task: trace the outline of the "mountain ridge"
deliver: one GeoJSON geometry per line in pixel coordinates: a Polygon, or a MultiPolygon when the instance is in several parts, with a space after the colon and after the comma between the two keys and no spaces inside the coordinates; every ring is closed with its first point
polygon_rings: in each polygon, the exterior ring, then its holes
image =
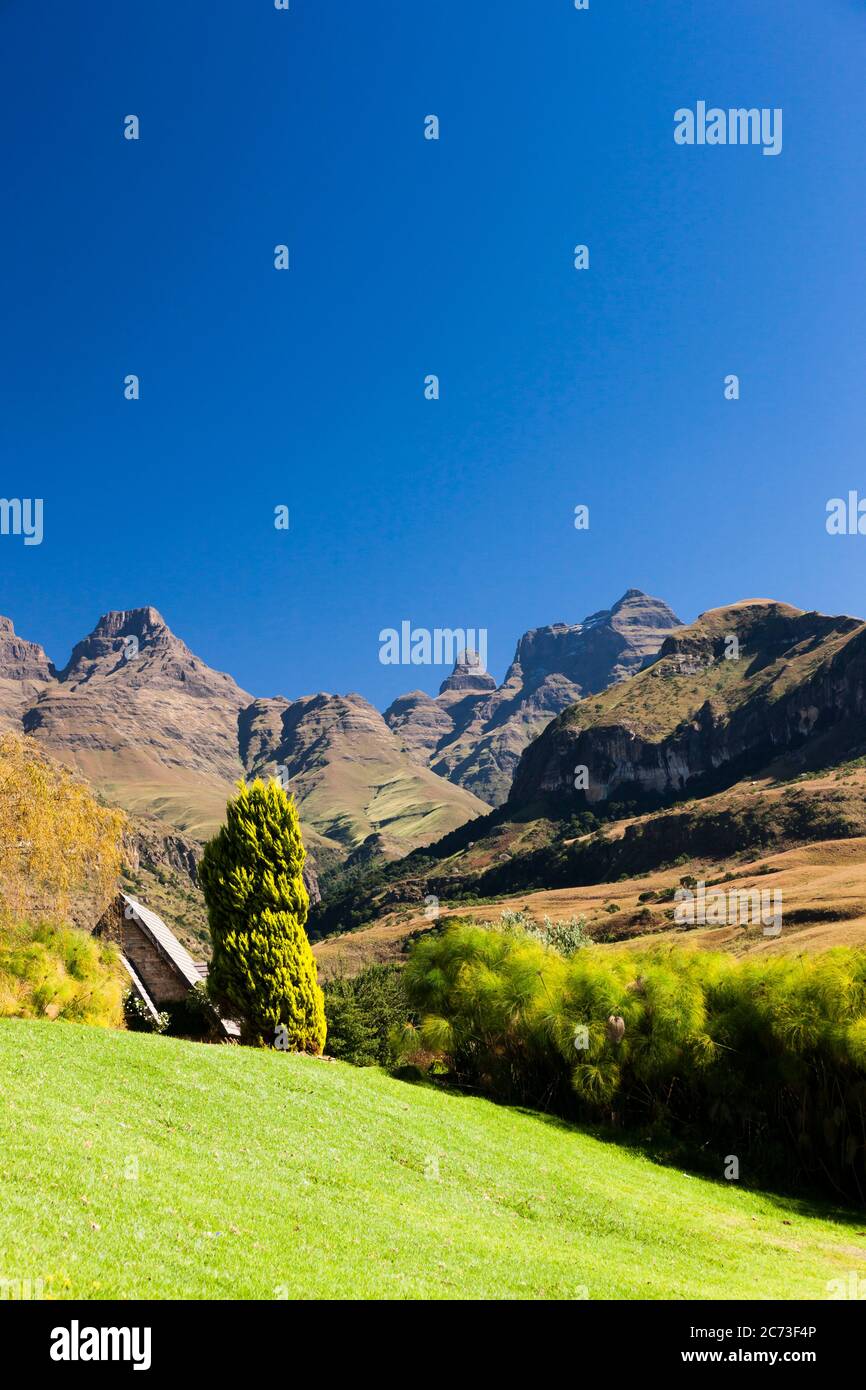
{"type": "Polygon", "coordinates": [[[583,696],[628,678],[656,653],[666,635],[682,624],[667,604],[631,587],[610,609],[596,611],[578,624],[558,623],[526,631],[518,640],[514,657],[499,688],[489,676],[476,675],[474,688],[470,672],[455,686],[453,677],[444,683],[435,699],[418,690],[397,698],[384,713],[385,720],[403,742],[410,755],[494,805],[505,802],[521,753],[556,715],[583,696]]]}
{"type": "Polygon", "coordinates": [[[218,827],[237,781],[252,775],[283,775],[296,795],[308,845],[315,859],[328,868],[372,840],[386,857],[395,857],[489,809],[470,793],[413,764],[380,716],[360,695],[334,696],[321,692],[292,702],[282,697],[258,700],[227,675],[208,666],[174,633],[154,606],[104,612],[90,633],[74,645],[67,664],[58,670],[38,645],[16,636],[11,619],[0,620],[0,721],[33,737],[45,750],[75,768],[112,801],[138,817],[155,816],[184,833],[203,840],[218,827]],[[342,741],[339,753],[329,748],[329,738],[342,741]],[[357,748],[345,747],[355,734],[357,748]]]}
{"type": "MultiPolygon", "coordinates": [[[[866,623],[846,615],[829,616],[769,600],[749,600],[710,610],[666,639],[653,662],[632,677],[626,697],[617,685],[562,712],[525,753],[514,777],[509,800],[515,807],[545,796],[572,795],[576,768],[585,768],[588,785],[573,794],[589,806],[619,796],[675,796],[703,783],[719,786],[826,732],[841,721],[858,721],[866,708],[866,623]]],[[[849,746],[862,742],[863,732],[852,728],[849,746]]]]}
{"type": "Polygon", "coordinates": [[[557,624],[530,630],[517,641],[514,658],[500,688],[472,653],[461,653],[435,699],[418,690],[395,700],[383,716],[358,693],[256,697],[193,653],[153,605],[105,611],[88,634],[74,645],[65,666],[56,668],[39,645],[16,636],[11,619],[0,619],[0,723],[22,730],[87,777],[103,794],[135,815],[156,816],[186,834],[203,839],[221,822],[225,802],[239,778],[280,775],[296,794],[310,849],[327,870],[354,856],[393,858],[437,838],[490,808],[486,796],[503,801],[523,746],[584,689],[600,687],[633,671],[680,622],[665,604],[631,588],[608,610],[599,611],[578,624],[557,624]]]}

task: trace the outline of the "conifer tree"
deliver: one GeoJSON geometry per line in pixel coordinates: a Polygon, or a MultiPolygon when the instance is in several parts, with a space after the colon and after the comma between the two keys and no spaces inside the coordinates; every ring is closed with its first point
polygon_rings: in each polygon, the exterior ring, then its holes
{"type": "Polygon", "coordinates": [[[240,1022],[243,1041],[321,1054],[326,1034],[323,993],[317,982],[316,964],[305,929],[310,900],[303,880],[305,853],[295,804],[278,783],[257,780],[250,785],[239,784],[238,796],[227,803],[226,823],[205,848],[199,874],[208,908],[213,950],[207,988],[216,1005],[240,1022]]]}

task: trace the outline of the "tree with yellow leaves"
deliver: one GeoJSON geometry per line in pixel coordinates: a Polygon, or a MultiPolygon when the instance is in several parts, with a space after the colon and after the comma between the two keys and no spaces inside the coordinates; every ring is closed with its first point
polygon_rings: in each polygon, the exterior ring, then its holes
{"type": "Polygon", "coordinates": [[[36,913],[56,918],[68,912],[73,895],[92,899],[96,916],[114,891],[122,860],[125,817],[121,811],[101,805],[86,784],[66,767],[43,756],[32,742],[15,732],[0,734],[0,911],[7,919],[36,913]]]}

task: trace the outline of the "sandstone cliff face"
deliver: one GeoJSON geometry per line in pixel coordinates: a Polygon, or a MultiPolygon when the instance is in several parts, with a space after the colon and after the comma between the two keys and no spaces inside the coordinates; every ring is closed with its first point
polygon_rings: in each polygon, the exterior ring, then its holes
{"type": "MultiPolygon", "coordinates": [[[[146,607],[103,614],[93,631],[74,648],[67,666],[57,674],[39,647],[16,638],[8,619],[0,626],[0,715],[41,743],[48,752],[80,770],[110,800],[139,818],[155,816],[195,842],[208,838],[222,822],[226,803],[240,777],[272,774],[283,764],[298,802],[309,851],[332,865],[376,834],[393,856],[441,835],[488,808],[460,787],[448,785],[410,757],[376,710],[359,696],[314,695],[300,700],[256,700],[225,674],[213,670],[173,634],[156,608],[146,607]]],[[[159,863],[142,862],[142,870],[179,872],[194,880],[191,866],[166,861],[168,838],[158,849],[159,863]]],[[[311,863],[309,883],[316,882],[311,863]]]]}
{"type": "Polygon", "coordinates": [[[19,728],[24,709],[56,680],[54,667],[38,644],[24,640],[16,635],[10,618],[0,617],[0,728],[19,728]]]}
{"type": "Polygon", "coordinates": [[[522,752],[556,715],[586,694],[602,690],[636,672],[656,652],[667,635],[682,625],[667,605],[632,588],[609,610],[594,613],[577,625],[557,624],[529,631],[519,640],[514,659],[499,689],[489,676],[472,678],[471,667],[457,668],[434,700],[418,691],[399,698],[385,713],[385,719],[410,753],[442,776],[469,789],[493,805],[501,804],[506,798],[522,752]]]}
{"type": "Polygon", "coordinates": [[[238,749],[237,728],[239,711],[253,699],[228,676],[210,669],[173,634],[155,608],[145,608],[104,614],[91,634],[74,648],[69,663],[23,712],[22,727],[56,757],[76,767],[109,798],[132,812],[156,812],[173,824],[196,835],[205,834],[221,821],[227,793],[244,771],[238,749]]]}
{"type": "Polygon", "coordinates": [[[859,749],[866,738],[866,625],[850,617],[827,617],[765,600],[712,611],[666,639],[656,660],[624,686],[578,704],[561,714],[523,755],[508,800],[517,807],[547,796],[574,798],[575,808],[612,799],[668,796],[722,786],[763,767],[780,754],[825,735],[834,739],[834,759],[859,749]],[[574,787],[579,768],[587,768],[588,790],[574,787]]]}

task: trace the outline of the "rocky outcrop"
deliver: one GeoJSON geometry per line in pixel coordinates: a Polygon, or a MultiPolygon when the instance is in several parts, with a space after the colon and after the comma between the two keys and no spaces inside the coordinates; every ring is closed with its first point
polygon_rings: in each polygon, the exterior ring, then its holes
{"type": "Polygon", "coordinates": [[[0,728],[19,728],[24,709],[57,680],[55,670],[41,646],[16,635],[12,621],[5,617],[0,617],[0,728]]]}
{"type": "Polygon", "coordinates": [[[495,680],[481,667],[480,660],[476,653],[465,652],[458,657],[451,675],[440,686],[440,696],[449,696],[457,692],[462,697],[468,693],[479,694],[496,690],[495,680]]]}
{"type": "Polygon", "coordinates": [[[424,692],[416,690],[399,697],[389,707],[384,717],[389,727],[413,759],[423,765],[429,765],[430,759],[440,744],[454,733],[454,721],[445,706],[424,692]]]}
{"type": "Polygon", "coordinates": [[[158,821],[150,819],[142,819],[131,824],[125,847],[126,866],[132,873],[144,869],[156,872],[171,870],[188,878],[191,885],[198,886],[198,868],[203,850],[203,843],[169,829],[158,821]]]}
{"type": "Polygon", "coordinates": [[[579,624],[556,624],[526,632],[518,643],[513,661],[499,689],[488,675],[479,673],[470,660],[458,665],[435,699],[417,691],[396,700],[384,714],[387,722],[413,757],[426,762],[438,774],[471,790],[492,805],[505,801],[522,752],[556,715],[583,696],[603,690],[633,674],[656,653],[667,635],[682,625],[666,603],[630,588],[611,609],[592,614],[579,624]]]}
{"type": "Polygon", "coordinates": [[[866,736],[866,625],[856,619],[808,613],[771,601],[749,601],[702,615],[695,624],[667,637],[655,662],[635,676],[621,692],[612,690],[598,700],[581,702],[560,715],[522,756],[508,804],[527,805],[549,797],[573,799],[575,808],[607,801],[662,799],[714,790],[762,768],[778,756],[810,743],[817,757],[832,738],[832,761],[859,751],[866,736]]]}

